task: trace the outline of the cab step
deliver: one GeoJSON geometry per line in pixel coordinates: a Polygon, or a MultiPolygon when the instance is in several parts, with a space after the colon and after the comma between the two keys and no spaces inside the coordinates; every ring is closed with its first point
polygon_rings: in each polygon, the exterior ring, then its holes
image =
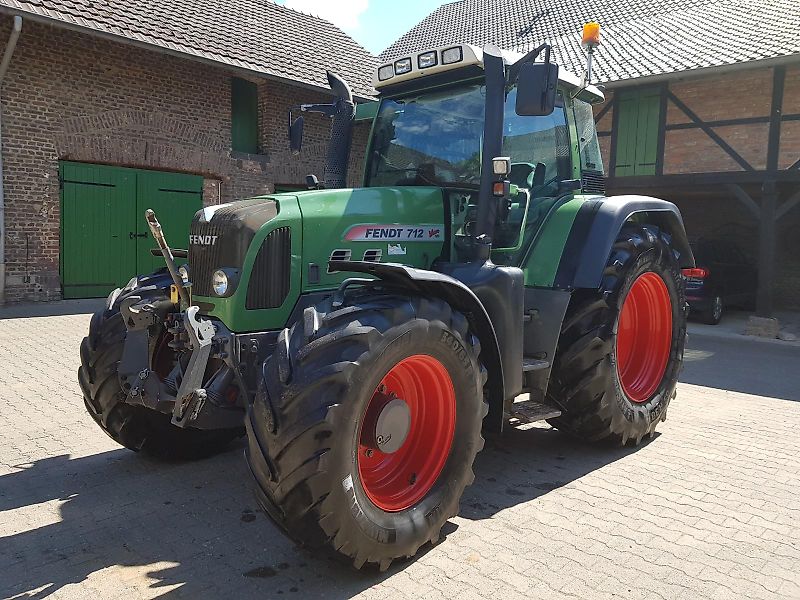
{"type": "Polygon", "coordinates": [[[541,370],[550,367],[550,362],[546,360],[543,360],[531,358],[523,358],[523,372],[527,372],[541,370]]]}
{"type": "Polygon", "coordinates": [[[557,417],[561,415],[561,410],[553,406],[531,400],[525,400],[523,401],[515,401],[512,405],[510,418],[521,423],[531,423],[557,417]]]}

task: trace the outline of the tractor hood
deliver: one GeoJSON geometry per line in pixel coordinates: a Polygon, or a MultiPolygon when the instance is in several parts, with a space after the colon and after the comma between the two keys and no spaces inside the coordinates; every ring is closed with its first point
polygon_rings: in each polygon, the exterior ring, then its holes
{"type": "Polygon", "coordinates": [[[428,269],[433,260],[443,254],[449,241],[449,217],[446,221],[442,189],[434,187],[376,187],[372,188],[317,190],[300,193],[296,195],[303,221],[303,259],[306,266],[303,273],[304,290],[332,288],[349,275],[328,272],[327,264],[330,259],[402,263],[428,269]]]}
{"type": "Polygon", "coordinates": [[[284,327],[302,294],[334,289],[352,273],[328,273],[328,261],[334,259],[392,262],[425,268],[449,250],[450,219],[445,210],[442,189],[434,187],[381,187],[370,188],[317,190],[278,194],[231,203],[198,211],[192,223],[189,250],[189,266],[192,296],[203,314],[219,318],[233,332],[262,331],[284,327]],[[213,272],[222,269],[231,279],[230,293],[223,297],[216,295],[212,287],[213,272]]]}

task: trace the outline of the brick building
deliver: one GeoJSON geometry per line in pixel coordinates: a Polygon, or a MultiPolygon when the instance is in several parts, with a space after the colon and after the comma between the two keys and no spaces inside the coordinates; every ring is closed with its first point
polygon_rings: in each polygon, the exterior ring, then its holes
{"type": "Polygon", "coordinates": [[[462,42],[480,45],[490,43],[523,53],[545,41],[552,43],[555,62],[578,74],[585,69],[585,54],[580,45],[581,24],[594,19],[603,24],[603,45],[597,50],[593,80],[606,86],[607,102],[595,108],[609,194],[638,193],[666,198],[680,206],[690,238],[729,239],[758,262],[758,311],[768,315],[774,306],[800,308],[800,181],[800,37],[800,10],[795,0],[624,0],[589,2],[570,0],[484,2],[480,0],[462,0],[441,6],[381,54],[380,60],[387,62],[413,50],[462,42]]]}
{"type": "Polygon", "coordinates": [[[334,71],[350,82],[357,99],[370,98],[373,57],[339,29],[326,21],[262,0],[222,0],[212,4],[191,0],[173,0],[169,3],[74,0],[43,0],[35,2],[0,0],[0,49],[10,60],[1,76],[4,233],[5,301],[95,296],[148,267],[150,241],[144,238],[143,210],[153,205],[177,245],[182,245],[192,213],[201,206],[299,184],[307,173],[322,171],[330,124],[323,116],[308,116],[303,154],[298,158],[289,156],[286,137],[288,107],[300,103],[330,101],[324,70],[334,71]]]}

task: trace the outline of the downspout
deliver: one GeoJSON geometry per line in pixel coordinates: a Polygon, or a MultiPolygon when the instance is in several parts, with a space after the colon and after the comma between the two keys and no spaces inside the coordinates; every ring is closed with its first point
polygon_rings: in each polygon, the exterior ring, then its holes
{"type": "Polygon", "coordinates": [[[8,40],[2,60],[0,63],[0,304],[5,304],[5,206],[2,148],[2,85],[17,43],[21,31],[23,20],[21,16],[14,16],[13,27],[8,40]]]}

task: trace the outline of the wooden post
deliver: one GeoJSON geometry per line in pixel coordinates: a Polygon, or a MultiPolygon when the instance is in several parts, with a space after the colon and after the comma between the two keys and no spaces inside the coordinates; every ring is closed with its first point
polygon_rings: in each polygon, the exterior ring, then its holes
{"type": "Polygon", "coordinates": [[[762,190],[761,213],[759,224],[758,283],[756,302],[756,311],[759,316],[770,317],[773,311],[773,289],[775,273],[774,263],[775,257],[775,211],[777,200],[777,193],[774,180],[765,183],[762,190]]]}
{"type": "Polygon", "coordinates": [[[759,273],[756,308],[760,316],[772,317],[773,307],[773,289],[775,277],[776,217],[776,208],[778,195],[774,176],[778,170],[782,107],[786,71],[785,67],[779,66],[773,69],[773,83],[769,127],[766,167],[768,174],[762,188],[761,212],[759,226],[759,273]]]}

